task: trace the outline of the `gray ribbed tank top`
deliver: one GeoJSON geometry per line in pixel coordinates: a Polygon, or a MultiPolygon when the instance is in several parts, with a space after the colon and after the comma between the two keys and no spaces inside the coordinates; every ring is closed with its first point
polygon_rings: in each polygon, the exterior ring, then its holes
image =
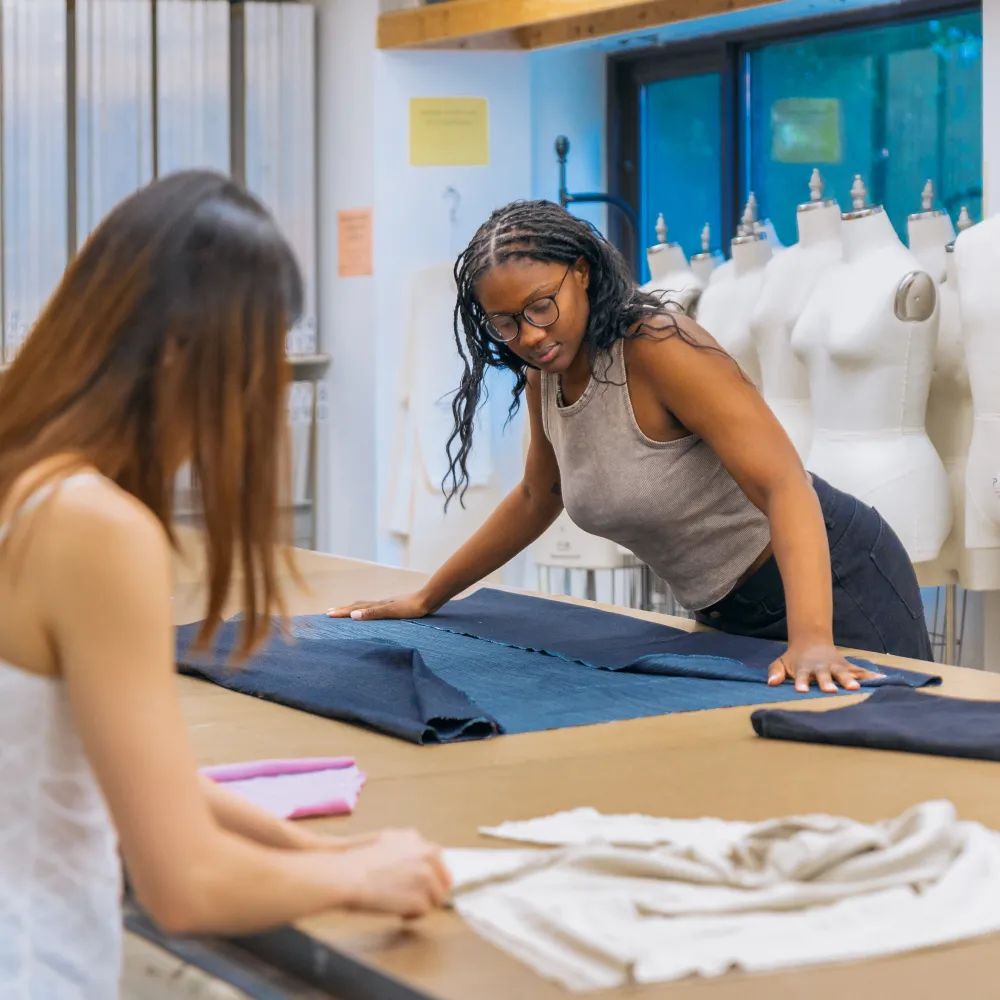
{"type": "Polygon", "coordinates": [[[583,395],[571,406],[560,406],[560,379],[541,373],[542,422],[559,464],[563,500],[571,520],[589,534],[610,539],[630,550],[668,584],[679,602],[689,610],[702,610],[726,597],[771,541],[767,517],[751,503],[711,448],[697,434],[663,444],[644,436],[635,419],[627,386],[623,341],[618,340],[607,357],[608,365],[598,361],[598,379],[592,377],[583,395]]]}

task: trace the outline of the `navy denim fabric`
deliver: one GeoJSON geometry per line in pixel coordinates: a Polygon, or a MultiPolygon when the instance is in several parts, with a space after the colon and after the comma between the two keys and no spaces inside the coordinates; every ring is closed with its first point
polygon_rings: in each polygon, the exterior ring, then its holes
{"type": "Polygon", "coordinates": [[[766,710],[753,713],[752,722],[757,735],[767,738],[964,758],[1000,761],[1000,703],[930,696],[906,689],[882,689],[860,704],[826,712],[801,712],[782,710],[766,710]]]}
{"type": "Polygon", "coordinates": [[[238,639],[239,622],[226,622],[214,639],[212,656],[191,653],[190,648],[200,626],[185,626],[177,632],[177,660],[182,673],[206,679],[226,688],[329,718],[358,723],[411,742],[426,744],[487,738],[500,730],[495,720],[475,707],[466,696],[429,670],[415,650],[358,636],[340,636],[332,647],[315,629],[294,628],[295,645],[289,645],[279,633],[245,665],[234,669],[226,665],[238,639]]]}
{"type": "MultiPolygon", "coordinates": [[[[415,624],[547,653],[607,670],[762,683],[766,682],[768,666],[786,651],[787,643],[718,632],[690,632],[628,616],[560,602],[486,589],[463,600],[448,603],[439,613],[415,624]]],[[[861,658],[851,660],[884,676],[862,682],[865,688],[900,685],[917,687],[941,682],[939,677],[877,665],[861,658]]]]}
{"type": "MultiPolygon", "coordinates": [[[[928,661],[934,661],[916,574],[900,540],[876,510],[814,476],[813,481],[827,527],[833,576],[834,640],[838,646],[928,661]]],[[[772,556],[747,582],[716,605],[697,614],[698,620],[714,629],[743,636],[787,641],[787,623],[784,587],[776,561],[772,556]]]]}
{"type": "MultiPolygon", "coordinates": [[[[212,666],[185,654],[197,626],[189,626],[178,633],[178,660],[183,670],[235,690],[341,720],[359,722],[417,743],[488,737],[493,723],[504,733],[521,733],[706,709],[774,703],[822,695],[797,695],[788,685],[772,689],[765,684],[767,666],[777,645],[710,633],[695,635],[619,615],[497,592],[481,591],[470,599],[450,604],[442,615],[420,622],[333,620],[320,615],[293,620],[294,646],[277,640],[240,670],[227,670],[218,664],[232,646],[236,624],[227,625],[212,666]],[[749,663],[720,654],[719,650],[742,653],[749,663]],[[408,666],[419,675],[414,683],[404,681],[408,666]],[[543,643],[546,632],[555,641],[543,643]]],[[[926,675],[892,670],[882,683],[919,685],[939,680],[926,675]]]]}

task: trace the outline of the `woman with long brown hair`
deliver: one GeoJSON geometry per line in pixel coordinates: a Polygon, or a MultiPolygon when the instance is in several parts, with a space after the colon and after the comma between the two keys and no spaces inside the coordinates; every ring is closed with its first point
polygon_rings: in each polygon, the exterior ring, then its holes
{"type": "Polygon", "coordinates": [[[117,994],[121,929],[118,841],[137,897],[165,930],[175,933],[246,933],[340,906],[417,917],[444,903],[449,883],[437,849],[413,833],[383,833],[351,842],[325,839],[269,817],[198,778],[175,693],[171,609],[171,487],[178,468],[189,462],[201,488],[209,585],[205,622],[217,621],[239,564],[245,625],[241,652],[249,653],[284,609],[276,569],[287,369],[284,337],[300,306],[301,278],[292,253],[267,211],[230,181],[212,173],[190,171],[152,184],[116,207],[73,261],[0,388],[0,881],[0,993],[24,1000],[107,1000],[117,994]]]}

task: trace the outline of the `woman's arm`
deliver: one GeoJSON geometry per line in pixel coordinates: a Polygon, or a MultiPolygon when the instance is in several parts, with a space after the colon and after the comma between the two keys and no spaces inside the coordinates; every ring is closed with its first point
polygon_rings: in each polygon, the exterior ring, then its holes
{"type": "MultiPolygon", "coordinates": [[[[104,483],[60,493],[47,513],[46,530],[32,547],[33,574],[39,574],[38,603],[66,686],[84,749],[100,784],[117,829],[131,881],[142,904],[165,930],[174,933],[245,933],[276,926],[334,907],[364,908],[416,917],[443,903],[448,883],[437,850],[413,834],[382,834],[372,845],[344,852],[273,849],[225,829],[217,822],[198,778],[175,687],[173,626],[170,620],[171,563],[168,542],[159,524],[144,508],[104,483]]],[[[254,822],[241,833],[270,834],[254,822]]]]}
{"type": "Polygon", "coordinates": [[[420,592],[385,601],[364,601],[329,611],[331,617],[353,617],[359,619],[416,618],[431,614],[452,598],[502,567],[540,537],[555,521],[562,509],[559,470],[554,452],[544,432],[541,413],[540,377],[537,372],[530,371],[526,393],[530,427],[530,443],[523,480],[500,504],[479,530],[436,572],[420,592]]]}
{"type": "Polygon", "coordinates": [[[794,678],[797,688],[806,690],[813,676],[824,691],[836,691],[835,679],[847,688],[858,688],[857,678],[868,674],[847,663],[833,645],[832,578],[827,534],[819,502],[796,450],[758,391],[706,331],[684,316],[677,318],[686,336],[701,346],[695,347],[680,336],[664,331],[632,341],[630,379],[639,379],[684,426],[704,439],[752,502],[768,517],[774,553],[785,585],[789,641],[789,653],[771,667],[770,683],[782,683],[787,676],[794,678]]]}

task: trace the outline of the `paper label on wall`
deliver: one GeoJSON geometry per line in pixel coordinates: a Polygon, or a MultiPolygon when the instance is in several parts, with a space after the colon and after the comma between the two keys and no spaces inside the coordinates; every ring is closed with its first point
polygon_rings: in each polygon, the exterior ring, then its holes
{"type": "Polygon", "coordinates": [[[412,166],[487,166],[490,160],[489,137],[489,111],[487,98],[412,98],[410,102],[410,162],[412,166]]]}
{"type": "Polygon", "coordinates": [[[841,119],[841,101],[831,98],[789,98],[776,101],[771,110],[772,136],[772,160],[779,163],[800,164],[836,164],[842,162],[841,119]]]}
{"type": "Polygon", "coordinates": [[[373,222],[373,213],[371,207],[338,212],[338,273],[341,278],[371,276],[373,272],[372,236],[373,222]]]}

